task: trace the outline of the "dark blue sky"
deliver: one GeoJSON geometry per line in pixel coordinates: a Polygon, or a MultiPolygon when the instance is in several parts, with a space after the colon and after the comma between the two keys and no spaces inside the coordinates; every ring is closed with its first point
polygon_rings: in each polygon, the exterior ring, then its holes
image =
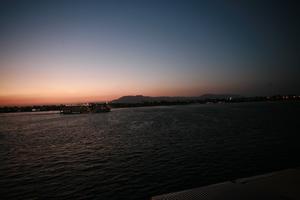
{"type": "Polygon", "coordinates": [[[299,5],[290,1],[142,1],[52,1],[1,1],[0,20],[1,29],[0,38],[1,75],[0,98],[29,98],[33,96],[45,97],[66,94],[68,98],[90,97],[107,99],[126,94],[163,95],[198,95],[209,92],[216,93],[236,93],[244,95],[268,95],[282,93],[300,93],[300,73],[299,5]]]}

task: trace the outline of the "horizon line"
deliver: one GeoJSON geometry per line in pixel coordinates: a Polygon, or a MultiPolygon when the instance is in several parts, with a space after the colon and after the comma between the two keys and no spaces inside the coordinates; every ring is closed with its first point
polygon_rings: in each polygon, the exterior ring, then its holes
{"type": "Polygon", "coordinates": [[[110,103],[123,97],[140,97],[138,96],[144,97],[159,98],[166,97],[177,98],[175,97],[182,98],[192,98],[199,97],[207,95],[214,95],[223,96],[221,95],[228,96],[239,96],[239,98],[243,98],[260,97],[266,97],[285,96],[293,96],[300,97],[300,94],[283,94],[263,95],[247,95],[233,94],[227,93],[229,94],[223,93],[219,93],[221,94],[215,93],[207,93],[200,95],[188,96],[182,95],[184,96],[175,96],[171,95],[161,96],[151,96],[138,94],[136,95],[126,95],[120,96],[117,98],[112,99],[108,100],[94,100],[88,101],[90,100],[84,101],[68,101],[52,102],[54,103],[48,102],[42,103],[11,103],[13,104],[7,103],[1,103],[1,96],[0,99],[0,107],[12,107],[25,106],[23,107],[30,106],[52,106],[72,104],[76,104],[93,103],[103,103],[108,102],[110,103]]]}

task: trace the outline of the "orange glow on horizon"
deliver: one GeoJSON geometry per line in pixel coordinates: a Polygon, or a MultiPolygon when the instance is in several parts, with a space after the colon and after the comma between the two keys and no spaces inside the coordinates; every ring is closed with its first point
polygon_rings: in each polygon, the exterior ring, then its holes
{"type": "Polygon", "coordinates": [[[0,106],[12,106],[16,105],[20,106],[31,105],[48,105],[53,104],[57,105],[59,104],[76,103],[95,102],[99,102],[110,101],[118,98],[122,96],[134,95],[155,96],[194,96],[201,95],[198,93],[199,89],[197,88],[188,89],[182,88],[164,88],[162,87],[157,89],[153,88],[148,88],[148,90],[144,90],[135,89],[127,90],[128,92],[123,91],[121,92],[114,91],[96,92],[89,92],[91,93],[83,92],[79,92],[76,94],[72,93],[54,92],[53,91],[48,93],[44,92],[43,94],[28,93],[15,95],[14,94],[10,95],[0,95],[0,106]],[[94,94],[98,94],[101,93],[105,95],[91,95],[94,94]]]}
{"type": "Polygon", "coordinates": [[[155,96],[198,96],[207,93],[211,93],[223,91],[226,91],[226,86],[220,87],[210,87],[210,90],[204,83],[201,87],[196,85],[189,86],[189,85],[172,84],[162,83],[159,82],[154,84],[139,83],[135,81],[130,82],[125,80],[122,85],[121,82],[117,82],[108,81],[112,84],[103,84],[94,82],[84,84],[84,81],[70,82],[49,81],[50,82],[40,80],[34,80],[41,84],[24,84],[16,81],[12,83],[17,83],[19,84],[5,86],[5,85],[0,86],[0,106],[12,106],[16,105],[20,106],[31,105],[53,105],[73,103],[100,102],[110,101],[118,98],[122,96],[134,95],[155,96]],[[25,85],[29,85],[26,87],[22,86],[25,85]],[[55,83],[57,85],[50,85],[55,83]]]}
{"type": "Polygon", "coordinates": [[[18,105],[16,106],[35,105],[48,105],[52,104],[55,105],[62,104],[75,103],[94,102],[100,102],[109,101],[115,98],[115,96],[97,97],[70,97],[47,97],[24,97],[16,96],[14,97],[0,97],[0,106],[11,106],[18,105]]]}

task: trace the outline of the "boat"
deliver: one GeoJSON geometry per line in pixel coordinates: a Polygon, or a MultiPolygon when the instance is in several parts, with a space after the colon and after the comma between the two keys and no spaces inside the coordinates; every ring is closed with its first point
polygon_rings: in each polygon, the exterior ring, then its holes
{"type": "Polygon", "coordinates": [[[111,110],[110,106],[107,104],[91,104],[90,107],[90,112],[95,113],[97,113],[110,112],[111,110]]]}
{"type": "Polygon", "coordinates": [[[111,110],[110,106],[107,104],[87,103],[89,104],[71,105],[67,105],[63,106],[61,110],[60,111],[61,114],[75,114],[92,113],[99,113],[110,112],[111,110]]]}

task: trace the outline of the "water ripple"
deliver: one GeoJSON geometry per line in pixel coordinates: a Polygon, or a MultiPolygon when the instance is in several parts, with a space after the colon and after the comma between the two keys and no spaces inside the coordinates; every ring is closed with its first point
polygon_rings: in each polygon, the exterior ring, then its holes
{"type": "Polygon", "coordinates": [[[300,103],[244,103],[225,105],[199,105],[143,108],[119,109],[114,110],[110,113],[88,115],[60,115],[56,113],[36,114],[29,113],[17,114],[0,114],[0,196],[4,199],[43,199],[47,198],[66,199],[147,199],[154,195],[195,187],[203,185],[257,174],[299,165],[299,133],[290,130],[296,130],[300,121],[298,114],[300,110],[300,103]]]}

